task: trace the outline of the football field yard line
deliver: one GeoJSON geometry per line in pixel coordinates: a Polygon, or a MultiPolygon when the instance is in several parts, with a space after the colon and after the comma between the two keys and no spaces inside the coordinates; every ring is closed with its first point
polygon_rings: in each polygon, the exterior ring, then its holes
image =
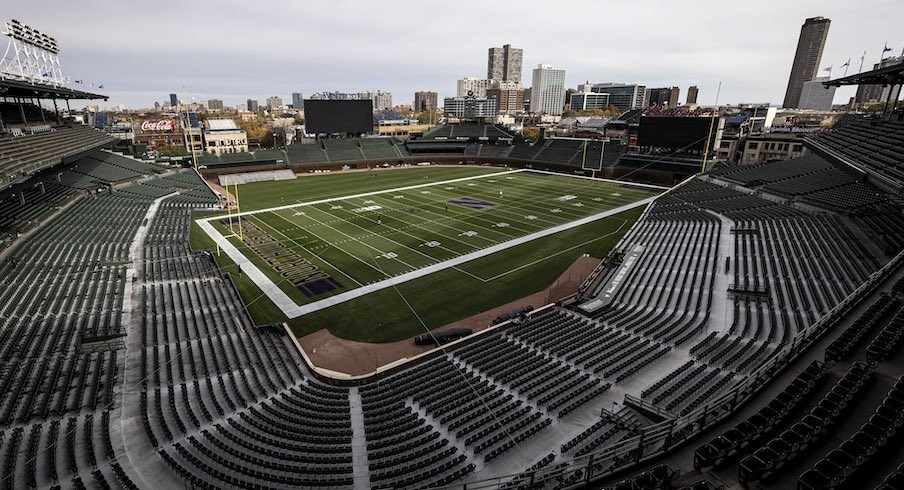
{"type": "MultiPolygon", "coordinates": [[[[407,245],[394,240],[388,236],[388,234],[379,234],[380,237],[415,253],[425,257],[435,263],[437,262],[441,262],[442,260],[421,252],[407,245]]],[[[401,233],[417,240],[422,243],[425,243],[429,241],[406,232],[398,228],[390,227],[389,234],[395,233],[401,233]]],[[[369,230],[347,219],[343,221],[348,224],[369,232],[369,230]]],[[[348,211],[342,210],[351,214],[350,217],[360,216],[362,218],[374,223],[378,222],[364,215],[355,215],[348,211]]],[[[438,247],[451,253],[455,256],[459,256],[462,254],[444,247],[438,247]]],[[[311,208],[325,213],[326,212],[312,206],[311,208]]]]}
{"type": "MultiPolygon", "coordinates": [[[[252,218],[263,226],[266,226],[300,248],[323,262],[338,272],[351,280],[359,286],[363,286],[363,284],[334,265],[325,259],[314,253],[298,242],[294,239],[290,238],[282,232],[277,229],[256,216],[252,218]]],[[[248,219],[252,219],[250,216],[248,219]]]]}
{"type": "MultiPolygon", "coordinates": [[[[491,223],[493,221],[479,215],[479,211],[463,212],[460,210],[456,210],[454,215],[462,217],[461,219],[457,219],[457,222],[466,224],[470,227],[477,227],[482,229],[504,237],[506,238],[502,242],[506,241],[517,236],[506,233],[499,228],[464,221],[464,218],[473,218],[478,221],[491,223]]],[[[410,200],[420,203],[420,205],[425,206],[435,207],[439,208],[439,204],[430,204],[430,202],[426,203],[408,198],[410,200]]],[[[497,241],[494,243],[502,243],[497,241]]]]}
{"type": "MultiPolygon", "coordinates": [[[[381,256],[387,252],[383,251],[376,247],[356,237],[350,235],[327,224],[322,223],[316,218],[308,214],[304,216],[309,217],[318,223],[329,228],[337,233],[345,236],[353,241],[358,243],[377,252],[381,256]]],[[[416,269],[418,268],[400,259],[396,258],[396,260],[410,269],[416,269]]],[[[315,207],[311,206],[311,208],[324,213],[326,213],[315,207]]],[[[384,271],[380,271],[385,275],[390,275],[384,271]]],[[[379,236],[381,235],[373,234],[375,236],[379,236]]]]}
{"type": "MultiPolygon", "coordinates": [[[[522,225],[527,224],[520,220],[524,216],[511,208],[517,204],[519,209],[535,208],[534,213],[540,214],[547,218],[552,218],[548,208],[543,208],[529,197],[501,203],[498,208],[494,208],[496,212],[517,216],[519,220],[511,219],[509,221],[516,221],[522,225]]],[[[517,184],[511,184],[512,181],[508,181],[507,185],[519,186],[524,192],[534,192],[533,188],[540,187],[544,193],[551,194],[587,191],[585,185],[571,186],[563,182],[555,182],[557,188],[552,190],[541,186],[550,182],[529,182],[519,179],[517,184]]],[[[568,206],[564,206],[561,215],[568,217],[564,222],[588,215],[588,213],[575,212],[568,206]]],[[[490,191],[476,189],[471,192],[482,199],[491,200],[496,196],[490,191]]],[[[616,199],[611,202],[606,202],[603,210],[613,207],[613,205],[630,202],[634,199],[628,198],[626,199],[616,199]]],[[[437,191],[443,194],[455,196],[453,192],[443,188],[437,191]]],[[[562,224],[563,220],[554,220],[544,219],[552,225],[562,224]]],[[[608,182],[605,186],[612,186],[608,182]]]]}
{"type": "MultiPolygon", "coordinates": [[[[332,247],[349,256],[357,260],[381,275],[388,277],[386,273],[361,259],[356,255],[351,253],[336,245],[323,239],[323,238],[309,230],[305,231],[310,233],[320,240],[327,244],[328,246],[332,247]]],[[[298,227],[296,223],[290,220],[278,212],[273,212],[272,214],[286,221],[294,226],[298,227]]]]}
{"type": "MultiPolygon", "coordinates": [[[[416,228],[433,235],[438,235],[443,238],[459,243],[471,249],[479,249],[480,247],[447,235],[438,231],[434,231],[428,228],[422,226],[416,223],[412,223],[397,216],[398,213],[385,213],[385,217],[394,219],[406,225],[403,228],[393,227],[394,233],[401,233],[416,239],[423,244],[432,240],[408,233],[405,229],[416,228]]],[[[448,248],[441,245],[436,247],[447,251],[457,256],[463,253],[448,248]]],[[[365,214],[359,216],[372,222],[376,222],[365,214]]]]}
{"type": "Polygon", "coordinates": [[[615,230],[609,233],[588,240],[568,248],[541,258],[486,279],[483,278],[457,267],[453,268],[457,271],[461,272],[473,278],[480,280],[485,283],[490,282],[499,278],[527,267],[532,266],[562,254],[591,243],[613,235],[621,231],[621,230],[627,222],[627,220],[617,218],[622,221],[621,225],[615,230]]]}
{"type": "MultiPolygon", "coordinates": [[[[377,279],[360,287],[300,306],[294,301],[222,234],[211,222],[224,217],[216,216],[195,220],[203,231],[222,247],[229,257],[248,272],[247,276],[262,290],[287,317],[293,318],[446,269],[452,268],[484,282],[491,281],[604,237],[599,237],[487,279],[480,278],[463,270],[457,266],[521,244],[598,220],[648,203],[657,197],[643,192],[641,188],[648,191],[666,189],[660,186],[638,185],[633,189],[624,186],[624,182],[569,175],[563,175],[530,169],[518,169],[401,187],[244,212],[235,216],[260,214],[270,212],[297,229],[308,233],[316,239],[314,248],[331,247],[365,265],[367,269],[353,268],[346,273],[315,253],[307,246],[279,231],[271,220],[258,220],[357,284],[363,283],[348,274],[360,275],[364,269],[372,278],[374,270],[378,275],[377,279]],[[442,237],[478,250],[458,252],[453,248],[441,247],[446,252],[457,256],[446,260],[435,259],[381,233],[375,233],[356,223],[350,225],[369,232],[366,236],[359,238],[329,225],[345,221],[314,205],[375,196],[382,201],[392,199],[393,194],[400,194],[415,207],[439,218],[423,220],[404,215],[400,208],[385,206],[389,216],[399,222],[392,226],[393,231],[420,240],[416,227],[434,239],[442,237]],[[409,270],[389,271],[364,259],[372,259],[366,250],[374,250],[383,255],[379,248],[368,242],[371,237],[399,246],[434,262],[418,267],[396,259],[396,269],[406,265],[409,270]],[[440,208],[440,201],[450,197],[461,197],[459,191],[492,201],[500,187],[511,193],[488,216],[478,210],[456,211],[451,222],[446,222],[444,213],[432,210],[440,208]],[[587,215],[565,206],[562,213],[550,213],[550,209],[545,209],[545,200],[555,193],[570,194],[581,194],[581,200],[601,199],[583,207],[587,215]],[[307,206],[330,217],[326,222],[310,216],[312,222],[302,225],[279,212],[307,206]],[[461,226],[482,231],[473,237],[494,244],[484,248],[447,235],[461,226]],[[357,241],[365,253],[363,259],[336,244],[357,241]],[[600,184],[591,188],[571,185],[569,179],[576,177],[600,184]],[[493,220],[517,223],[528,226],[529,230],[511,227],[497,228],[493,220]],[[319,226],[330,237],[347,239],[330,242],[309,229],[319,226]],[[478,185],[445,190],[452,184],[472,181],[478,185]],[[431,197],[418,195],[414,190],[428,188],[431,197]],[[544,218],[521,221],[528,212],[544,218]],[[616,207],[610,206],[633,198],[639,200],[616,207]],[[534,188],[539,188],[543,201],[532,195],[534,188]],[[556,225],[542,229],[534,229],[542,222],[556,225]],[[612,198],[607,187],[624,195],[612,198]],[[482,181],[499,177],[500,182],[486,183],[482,181]],[[533,174],[553,175],[549,180],[533,174]]],[[[330,253],[331,260],[345,263],[341,255],[330,253]]],[[[369,213],[362,213],[363,219],[369,219],[369,213]]]]}
{"type": "MultiPolygon", "coordinates": [[[[462,230],[445,223],[443,221],[453,220],[457,225],[463,222],[448,215],[443,215],[427,210],[428,213],[438,215],[442,219],[426,219],[421,221],[421,223],[412,223],[394,215],[401,214],[399,208],[385,208],[399,213],[393,213],[394,218],[406,223],[412,227],[416,227],[425,231],[439,235],[467,246],[476,249],[482,248],[481,246],[473,244],[460,240],[441,231],[435,231],[423,225],[428,224],[432,224],[441,227],[451,229],[453,233],[458,232],[458,237],[467,230],[462,230]]],[[[476,235],[477,238],[494,243],[500,243],[489,238],[484,237],[480,235],[476,235]]],[[[387,216],[391,215],[387,212],[387,216]]]]}
{"type": "MultiPolygon", "coordinates": [[[[520,237],[439,263],[417,269],[313,302],[303,305],[296,304],[266,276],[261,273],[247,275],[256,282],[261,281],[258,285],[272,299],[282,297],[286,299],[274,302],[288,318],[294,318],[317,311],[390,287],[443,270],[458,266],[467,262],[496,253],[509,248],[589,223],[641,206],[645,206],[658,196],[652,196],[623,206],[524,236],[520,237]]],[[[242,255],[231,245],[224,248],[228,254],[242,255]]],[[[211,233],[220,234],[214,228],[211,233]]]]}
{"type": "MultiPolygon", "coordinates": [[[[459,178],[443,181],[420,184],[385,190],[356,194],[356,195],[327,198],[318,200],[268,208],[248,211],[232,214],[233,217],[249,215],[270,212],[274,212],[298,207],[339,201],[356,198],[367,197],[375,195],[427,187],[451,183],[466,181],[494,176],[498,176],[524,172],[524,168],[515,170],[508,170],[501,172],[459,178]]],[[[210,218],[205,218],[200,221],[210,220],[221,216],[210,218]]]]}

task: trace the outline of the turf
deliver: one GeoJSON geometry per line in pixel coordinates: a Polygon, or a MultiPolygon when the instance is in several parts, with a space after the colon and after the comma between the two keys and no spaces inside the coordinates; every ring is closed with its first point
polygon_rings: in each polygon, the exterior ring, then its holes
{"type": "MultiPolygon", "coordinates": [[[[416,269],[634,201],[652,195],[649,191],[561,176],[515,173],[402,191],[258,213],[247,218],[342,283],[342,287],[330,293],[308,297],[282,279],[277,272],[235,238],[231,240],[299,305],[416,269]],[[461,205],[448,202],[463,198],[474,200],[461,205]],[[473,201],[492,204],[472,206],[473,201]]],[[[432,329],[544,289],[584,252],[600,257],[620,239],[641,212],[639,208],[539,239],[401,284],[398,289],[388,288],[288,321],[298,336],[326,328],[339,337],[368,342],[390,342],[422,333],[425,326],[432,329]]],[[[501,169],[467,168],[418,168],[372,173],[333,174],[299,178],[292,181],[247,184],[239,187],[243,211],[285,205],[286,196],[304,195],[308,201],[484,174],[501,169]]],[[[233,273],[233,279],[254,320],[260,324],[287,319],[245,276],[236,276],[234,264],[224,254],[218,258],[221,267],[233,273]]],[[[211,240],[199,232],[192,237],[195,248],[213,248],[211,240]]]]}

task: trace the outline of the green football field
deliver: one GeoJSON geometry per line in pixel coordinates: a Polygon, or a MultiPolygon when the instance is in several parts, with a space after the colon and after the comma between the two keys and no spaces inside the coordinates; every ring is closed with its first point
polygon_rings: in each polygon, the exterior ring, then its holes
{"type": "MultiPolygon", "coordinates": [[[[578,256],[585,252],[600,257],[624,234],[642,210],[642,205],[616,214],[609,211],[654,196],[657,191],[608,182],[535,172],[472,168],[424,168],[305,177],[287,181],[240,185],[241,221],[222,217],[209,222],[247,260],[244,272],[252,265],[289,299],[289,303],[263,295],[247,282],[246,273],[235,280],[256,322],[288,321],[298,336],[326,327],[340,337],[366,341],[393,341],[423,332],[424,326],[434,328],[546,288],[578,256]]],[[[220,259],[224,271],[236,266],[223,253],[220,259]]]]}

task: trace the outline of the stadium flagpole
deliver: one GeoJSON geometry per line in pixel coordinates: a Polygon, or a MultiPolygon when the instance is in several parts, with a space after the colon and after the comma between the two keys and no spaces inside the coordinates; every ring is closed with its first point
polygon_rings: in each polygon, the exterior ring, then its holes
{"type": "Polygon", "coordinates": [[[718,85],[717,92],[715,100],[715,106],[711,118],[709,130],[703,153],[704,153],[701,168],[701,173],[705,172],[706,166],[708,160],[709,152],[709,148],[712,137],[713,128],[716,115],[716,111],[718,110],[718,101],[720,93],[721,87],[721,80],[718,85]]]}

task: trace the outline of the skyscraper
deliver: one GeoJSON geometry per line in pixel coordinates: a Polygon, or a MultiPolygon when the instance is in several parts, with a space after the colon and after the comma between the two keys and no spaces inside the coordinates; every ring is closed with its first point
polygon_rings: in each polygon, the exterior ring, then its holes
{"type": "Polygon", "coordinates": [[[616,107],[621,110],[642,109],[644,106],[646,91],[646,86],[637,84],[611,83],[598,83],[592,85],[592,91],[596,93],[605,93],[609,94],[609,104],[616,107]]]}
{"type": "Polygon", "coordinates": [[[467,77],[457,81],[457,89],[456,93],[457,97],[463,97],[468,96],[470,92],[477,97],[485,97],[487,89],[491,87],[493,80],[484,79],[480,79],[476,77],[467,77]]]}
{"type": "Polygon", "coordinates": [[[437,108],[437,100],[438,96],[437,92],[429,91],[419,91],[415,93],[413,110],[416,112],[432,111],[437,108]]]}
{"type": "Polygon", "coordinates": [[[689,86],[688,90],[686,102],[688,105],[697,103],[698,91],[698,86],[689,86]]]}
{"type": "Polygon", "coordinates": [[[563,111],[563,107],[565,103],[565,90],[564,86],[565,70],[555,69],[550,65],[546,64],[540,64],[533,72],[530,105],[531,112],[540,112],[552,115],[560,115],[563,111]]]}
{"type": "Polygon", "coordinates": [[[173,93],[169,94],[170,106],[174,107],[178,106],[178,102],[177,95],[178,94],[173,93]]]}
{"type": "Polygon", "coordinates": [[[828,81],[829,77],[820,77],[803,83],[798,109],[805,109],[827,111],[831,110],[836,88],[835,86],[827,87],[822,84],[828,81]]]}
{"type": "Polygon", "coordinates": [[[303,101],[303,97],[302,93],[291,93],[292,101],[292,105],[294,110],[303,109],[304,104],[303,101]]]}
{"type": "Polygon", "coordinates": [[[823,17],[807,18],[802,26],[786,92],[783,103],[784,108],[798,108],[804,82],[811,80],[817,75],[831,20],[823,17]]]}
{"type": "Polygon", "coordinates": [[[281,97],[276,96],[272,96],[267,98],[267,104],[268,110],[272,111],[273,110],[279,108],[283,105],[283,101],[281,97]]]}
{"type": "Polygon", "coordinates": [[[670,88],[657,88],[649,89],[649,96],[647,102],[647,106],[665,106],[673,108],[679,105],[680,88],[676,87],[672,87],[670,88]]]}
{"type": "Polygon", "coordinates": [[[247,99],[247,102],[246,107],[248,111],[253,112],[258,112],[259,110],[259,104],[258,100],[254,99],[247,99]]]}
{"type": "Polygon", "coordinates": [[[493,47],[488,49],[488,66],[487,79],[493,80],[521,82],[522,76],[522,64],[523,50],[519,48],[512,48],[508,43],[502,47],[493,47]]]}

